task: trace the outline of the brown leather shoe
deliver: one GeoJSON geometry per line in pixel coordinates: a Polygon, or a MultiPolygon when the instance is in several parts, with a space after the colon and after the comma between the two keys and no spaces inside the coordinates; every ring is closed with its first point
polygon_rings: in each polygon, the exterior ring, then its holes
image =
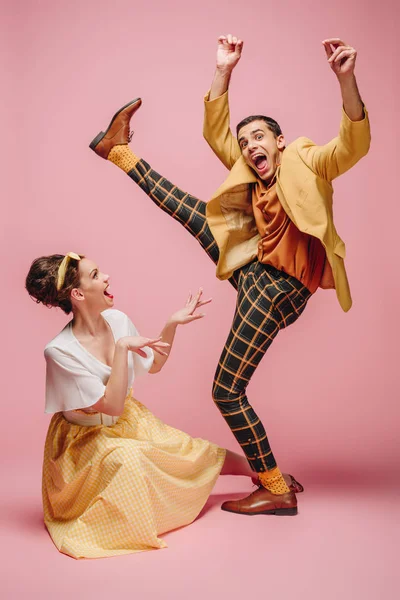
{"type": "Polygon", "coordinates": [[[279,516],[293,516],[297,514],[297,499],[295,493],[291,491],[284,494],[278,495],[273,494],[261,485],[260,487],[251,494],[243,499],[224,502],[220,508],[225,511],[247,515],[267,515],[271,514],[279,516]]]}
{"type": "Polygon", "coordinates": [[[117,111],[113,117],[106,131],[104,132],[100,132],[92,141],[89,146],[90,148],[100,156],[107,159],[110,151],[116,145],[128,144],[130,140],[130,120],[133,115],[140,106],[142,102],[140,98],[137,98],[130,102],[117,111]]]}

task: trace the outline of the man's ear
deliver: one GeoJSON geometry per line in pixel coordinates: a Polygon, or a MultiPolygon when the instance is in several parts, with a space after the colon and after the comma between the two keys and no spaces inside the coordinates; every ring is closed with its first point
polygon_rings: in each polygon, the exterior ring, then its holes
{"type": "Polygon", "coordinates": [[[278,150],[283,151],[286,145],[285,139],[283,135],[279,135],[281,136],[278,136],[276,141],[278,149],[278,150]]]}

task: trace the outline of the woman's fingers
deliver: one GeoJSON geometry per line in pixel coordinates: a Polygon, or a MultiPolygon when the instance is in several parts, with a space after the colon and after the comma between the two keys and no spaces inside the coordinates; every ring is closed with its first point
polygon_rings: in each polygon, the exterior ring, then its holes
{"type": "Polygon", "coordinates": [[[204,305],[208,304],[213,301],[211,297],[210,299],[199,302],[197,304],[196,308],[197,308],[204,305]]]}
{"type": "Polygon", "coordinates": [[[198,303],[203,293],[203,288],[199,288],[199,290],[194,298],[196,304],[198,303]]]}
{"type": "Polygon", "coordinates": [[[170,344],[166,342],[161,341],[162,337],[155,339],[144,339],[143,342],[134,350],[139,349],[144,347],[159,348],[169,348],[170,344]]]}
{"type": "Polygon", "coordinates": [[[154,342],[156,343],[148,344],[148,345],[154,348],[166,348],[170,347],[170,344],[165,342],[154,342]]]}
{"type": "Polygon", "coordinates": [[[212,297],[206,300],[201,300],[201,298],[203,294],[203,288],[199,288],[198,292],[194,295],[190,294],[190,295],[186,304],[186,306],[189,310],[192,315],[194,311],[201,306],[208,304],[212,301],[212,297]]]}
{"type": "Polygon", "coordinates": [[[205,313],[199,313],[201,314],[193,315],[192,315],[187,318],[187,322],[192,322],[192,321],[204,318],[206,316],[205,313]]]}
{"type": "Polygon", "coordinates": [[[191,298],[190,302],[187,303],[187,306],[192,313],[193,311],[197,305],[200,298],[203,292],[203,290],[201,287],[198,292],[191,298]]]}
{"type": "Polygon", "coordinates": [[[161,350],[156,347],[153,347],[154,352],[155,352],[163,356],[168,356],[168,353],[165,352],[161,350]]]}
{"type": "Polygon", "coordinates": [[[160,336],[157,338],[143,338],[143,341],[142,346],[143,346],[156,343],[161,341],[162,339],[162,337],[160,336]]]}
{"type": "Polygon", "coordinates": [[[139,355],[144,358],[147,358],[147,356],[146,352],[145,352],[139,348],[138,348],[134,350],[133,351],[139,355]]]}
{"type": "Polygon", "coordinates": [[[199,313],[201,314],[196,314],[188,315],[182,323],[182,324],[186,324],[192,322],[192,321],[204,318],[207,315],[204,313],[199,313]]]}

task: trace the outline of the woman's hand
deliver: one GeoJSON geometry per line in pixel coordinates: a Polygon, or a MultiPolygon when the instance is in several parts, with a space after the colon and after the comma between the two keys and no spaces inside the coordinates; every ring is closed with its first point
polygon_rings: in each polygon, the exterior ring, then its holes
{"type": "Polygon", "coordinates": [[[143,348],[148,347],[152,348],[155,352],[163,356],[168,356],[167,352],[162,349],[170,348],[170,344],[161,341],[161,337],[154,339],[146,338],[142,336],[128,336],[118,339],[117,345],[122,347],[129,351],[134,352],[146,359],[147,355],[143,348]]]}
{"type": "Polygon", "coordinates": [[[203,292],[202,288],[200,288],[197,294],[193,295],[190,293],[186,303],[185,307],[179,310],[170,317],[169,322],[176,325],[183,325],[202,318],[206,315],[204,313],[196,314],[194,313],[198,308],[211,302],[212,300],[211,298],[205,301],[201,300],[203,292]]]}

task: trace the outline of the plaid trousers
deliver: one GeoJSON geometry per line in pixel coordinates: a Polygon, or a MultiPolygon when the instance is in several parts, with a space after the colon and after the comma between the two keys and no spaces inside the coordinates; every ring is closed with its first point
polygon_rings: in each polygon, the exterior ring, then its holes
{"type": "MultiPolygon", "coordinates": [[[[278,332],[295,321],[304,309],[311,294],[297,279],[283,272],[255,260],[235,271],[229,280],[238,292],[233,323],[218,364],[213,385],[213,399],[245,454],[252,469],[258,473],[277,467],[263,424],[250,404],[246,394],[246,388],[255,370],[278,332]]],[[[206,221],[206,203],[183,191],[155,171],[144,160],[140,160],[128,174],[157,205],[184,226],[197,240],[214,262],[218,262],[219,250],[206,221]]]]}

